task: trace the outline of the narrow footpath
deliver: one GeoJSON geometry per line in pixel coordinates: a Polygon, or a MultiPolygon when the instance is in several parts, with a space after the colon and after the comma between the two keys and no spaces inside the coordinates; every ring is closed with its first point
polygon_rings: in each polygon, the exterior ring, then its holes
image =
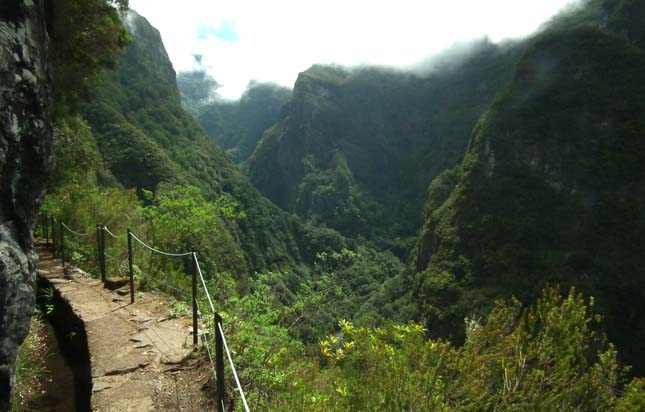
{"type": "Polygon", "coordinates": [[[104,288],[100,280],[90,278],[77,268],[67,266],[63,268],[44,245],[37,245],[39,258],[38,275],[48,281],[69,304],[84,324],[91,362],[92,387],[91,392],[91,410],[96,412],[199,411],[214,410],[213,399],[214,386],[209,379],[209,369],[200,352],[193,353],[190,319],[167,319],[171,300],[165,295],[153,292],[138,292],[135,304],[131,304],[127,286],[113,291],[104,288]]]}

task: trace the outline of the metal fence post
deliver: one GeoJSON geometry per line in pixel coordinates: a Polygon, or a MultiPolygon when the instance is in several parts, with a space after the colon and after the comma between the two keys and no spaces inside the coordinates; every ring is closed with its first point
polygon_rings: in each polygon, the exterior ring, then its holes
{"type": "Polygon", "coordinates": [[[224,366],[223,343],[223,339],[220,330],[220,326],[222,323],[222,317],[217,313],[215,313],[215,337],[216,345],[216,376],[218,412],[224,412],[225,387],[224,382],[224,366]]]}
{"type": "Polygon", "coordinates": [[[96,252],[96,263],[100,273],[102,282],[106,282],[102,275],[101,266],[101,251],[102,247],[101,242],[101,236],[100,234],[101,230],[100,225],[96,225],[96,245],[97,243],[96,252]]]}
{"type": "Polygon", "coordinates": [[[55,233],[54,216],[50,216],[51,229],[52,239],[52,253],[54,258],[56,258],[57,257],[56,232],[55,233]]]}
{"type": "Polygon", "coordinates": [[[61,220],[59,224],[60,246],[59,244],[60,252],[60,256],[63,268],[65,265],[65,255],[64,236],[63,223],[61,220]]]}
{"type": "Polygon", "coordinates": [[[102,280],[105,284],[106,278],[106,253],[105,230],[105,226],[101,224],[100,229],[100,241],[101,249],[99,267],[100,265],[101,277],[102,280]]]}
{"type": "Polygon", "coordinates": [[[41,227],[42,235],[45,239],[47,244],[47,239],[48,237],[46,224],[47,220],[46,214],[43,212],[41,212],[41,227]]]}
{"type": "Polygon", "coordinates": [[[193,323],[193,343],[196,348],[198,341],[198,318],[197,295],[197,270],[196,253],[192,252],[192,289],[192,301],[193,323]]]}
{"type": "Polygon", "coordinates": [[[130,290],[131,304],[135,303],[134,290],[134,277],[133,264],[132,243],[132,239],[131,241],[132,235],[130,229],[128,229],[127,232],[128,247],[129,267],[129,274],[130,290]]]}

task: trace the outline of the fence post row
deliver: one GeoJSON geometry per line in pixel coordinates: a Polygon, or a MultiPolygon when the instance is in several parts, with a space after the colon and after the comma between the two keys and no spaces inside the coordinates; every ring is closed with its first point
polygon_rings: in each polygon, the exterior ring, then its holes
{"type": "Polygon", "coordinates": [[[196,253],[192,252],[191,256],[192,264],[192,304],[193,326],[193,343],[195,347],[198,345],[198,317],[197,294],[197,272],[196,253]]]}
{"type": "Polygon", "coordinates": [[[63,268],[65,265],[65,255],[64,236],[64,232],[63,223],[61,220],[59,223],[60,246],[60,255],[62,266],[63,268]]]}
{"type": "MultiPolygon", "coordinates": [[[[214,312],[215,352],[216,383],[218,412],[226,412],[224,403],[226,398],[224,370],[224,344],[222,319],[218,312],[214,312]]],[[[43,214],[42,218],[44,235],[48,244],[50,232],[54,256],[58,253],[64,267],[65,265],[65,255],[63,222],[59,221],[58,233],[56,233],[55,218],[51,215],[43,214]]],[[[192,301],[193,323],[193,343],[196,347],[198,343],[198,316],[197,289],[198,264],[196,252],[192,251],[190,255],[192,259],[192,301]]],[[[97,258],[103,283],[106,279],[105,242],[105,233],[106,227],[102,225],[96,225],[97,258]]],[[[131,303],[135,303],[134,288],[134,277],[132,241],[133,233],[127,229],[130,293],[131,303]]]]}
{"type": "Polygon", "coordinates": [[[222,323],[222,318],[217,312],[214,315],[215,340],[216,344],[216,378],[217,392],[218,412],[224,412],[225,387],[224,382],[224,366],[223,343],[223,338],[219,327],[222,323]]]}
{"type": "Polygon", "coordinates": [[[127,232],[128,249],[129,267],[129,273],[130,293],[131,301],[132,305],[135,301],[134,292],[134,277],[133,264],[132,241],[132,233],[128,227],[127,232]]]}
{"type": "MultiPolygon", "coordinates": [[[[224,349],[222,331],[222,318],[218,313],[214,313],[215,351],[215,361],[217,394],[218,412],[225,412],[224,404],[226,397],[225,389],[224,364],[224,349]]],[[[65,265],[64,225],[60,220],[57,234],[56,229],[54,224],[55,220],[53,216],[49,216],[43,215],[43,230],[47,239],[49,235],[47,221],[51,222],[51,236],[54,253],[58,252],[63,268],[65,265]]],[[[191,252],[192,262],[192,300],[193,322],[193,343],[196,347],[198,343],[198,316],[197,293],[197,279],[198,273],[196,252],[191,252]]],[[[104,283],[106,279],[105,249],[105,226],[101,225],[96,225],[97,257],[101,273],[101,278],[104,283]]],[[[132,232],[128,228],[127,233],[128,245],[129,279],[131,303],[135,303],[134,288],[134,271],[133,267],[132,232]]]]}

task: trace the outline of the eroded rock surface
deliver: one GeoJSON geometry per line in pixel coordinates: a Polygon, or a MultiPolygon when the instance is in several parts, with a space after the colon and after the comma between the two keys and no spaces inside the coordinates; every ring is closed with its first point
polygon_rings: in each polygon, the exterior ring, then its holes
{"type": "Polygon", "coordinates": [[[47,63],[47,34],[45,25],[43,4],[42,0],[1,0],[0,5],[0,411],[8,410],[11,390],[13,386],[16,356],[20,345],[27,334],[34,303],[34,281],[36,256],[33,250],[32,231],[33,222],[44,193],[46,178],[52,167],[52,131],[50,119],[50,96],[47,63]]]}

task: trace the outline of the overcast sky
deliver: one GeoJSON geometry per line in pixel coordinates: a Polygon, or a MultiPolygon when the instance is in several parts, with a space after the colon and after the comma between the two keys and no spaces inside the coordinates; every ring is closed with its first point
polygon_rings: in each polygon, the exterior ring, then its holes
{"type": "Polygon", "coordinates": [[[238,98],[250,80],[269,81],[292,87],[298,73],[317,63],[335,63],[344,65],[371,64],[408,66],[455,43],[487,35],[494,41],[526,36],[572,1],[568,0],[319,0],[180,0],[130,0],[130,7],[148,19],[160,31],[175,71],[190,70],[196,66],[193,55],[202,55],[205,68],[222,86],[219,92],[223,97],[238,98]]]}

